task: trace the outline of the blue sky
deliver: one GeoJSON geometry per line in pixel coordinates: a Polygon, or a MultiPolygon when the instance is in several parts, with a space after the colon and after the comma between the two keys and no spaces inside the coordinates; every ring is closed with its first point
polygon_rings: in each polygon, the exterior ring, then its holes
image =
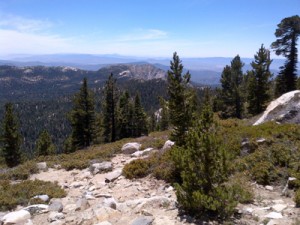
{"type": "Polygon", "coordinates": [[[92,54],[116,54],[132,56],[171,57],[175,50],[182,57],[232,57],[239,53],[241,57],[252,57],[263,42],[267,48],[275,39],[274,33],[278,23],[285,17],[300,14],[300,0],[9,0],[0,2],[0,56],[4,59],[7,55],[18,54],[85,53],[92,54]]]}

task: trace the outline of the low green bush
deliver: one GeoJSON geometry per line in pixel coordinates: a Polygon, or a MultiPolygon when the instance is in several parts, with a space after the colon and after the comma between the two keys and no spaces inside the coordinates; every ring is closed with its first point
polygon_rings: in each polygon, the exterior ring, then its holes
{"type": "Polygon", "coordinates": [[[123,174],[127,179],[142,178],[150,174],[151,163],[150,160],[146,159],[137,159],[128,164],[125,165],[123,169],[123,174]]]}
{"type": "Polygon", "coordinates": [[[228,187],[227,188],[231,189],[233,197],[237,202],[244,204],[249,204],[253,202],[254,198],[254,194],[249,182],[245,174],[238,173],[234,175],[236,176],[230,178],[226,185],[228,187]]]}
{"type": "Polygon", "coordinates": [[[31,198],[37,195],[45,194],[49,196],[49,198],[61,198],[66,196],[66,192],[59,186],[55,183],[47,182],[39,180],[29,180],[14,184],[11,184],[10,181],[2,180],[0,183],[0,211],[12,210],[18,205],[26,206],[30,201],[31,198]]]}
{"type": "Polygon", "coordinates": [[[26,161],[26,162],[14,168],[4,170],[4,171],[0,173],[0,180],[24,180],[28,179],[30,175],[38,172],[38,169],[35,161],[26,161]]]}

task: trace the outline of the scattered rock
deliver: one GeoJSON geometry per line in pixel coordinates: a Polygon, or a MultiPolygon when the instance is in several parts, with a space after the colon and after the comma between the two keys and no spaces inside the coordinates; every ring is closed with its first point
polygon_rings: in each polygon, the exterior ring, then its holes
{"type": "Polygon", "coordinates": [[[34,225],[31,219],[29,219],[23,224],[26,225],[34,225]]]}
{"type": "Polygon", "coordinates": [[[116,210],[117,208],[117,203],[114,198],[105,198],[103,202],[103,206],[108,207],[109,207],[116,210]]]}
{"type": "Polygon", "coordinates": [[[149,154],[149,152],[150,152],[154,149],[152,148],[148,148],[142,151],[137,151],[131,154],[131,157],[141,157],[141,156],[149,154]]]}
{"type": "Polygon", "coordinates": [[[26,210],[22,209],[21,210],[13,212],[11,212],[5,215],[1,220],[1,222],[5,225],[15,224],[19,223],[23,223],[27,220],[31,218],[31,214],[26,210]]]}
{"type": "Polygon", "coordinates": [[[105,182],[108,183],[112,182],[122,175],[122,169],[116,169],[118,170],[114,170],[114,171],[107,174],[106,174],[105,178],[105,182]]]}
{"type": "Polygon", "coordinates": [[[48,170],[47,163],[45,162],[40,162],[36,164],[37,167],[39,171],[47,171],[48,170]]]}
{"type": "Polygon", "coordinates": [[[171,186],[167,187],[165,189],[166,192],[170,192],[174,190],[175,189],[171,186]]]}
{"type": "Polygon", "coordinates": [[[271,186],[267,185],[266,187],[265,185],[265,189],[271,191],[273,191],[275,189],[271,186]]]}
{"type": "Polygon", "coordinates": [[[122,153],[125,154],[131,154],[137,151],[139,151],[139,150],[141,146],[142,145],[136,142],[131,142],[133,143],[128,143],[124,145],[123,146],[121,149],[122,153]]]}
{"type": "Polygon", "coordinates": [[[113,225],[111,223],[107,221],[105,221],[101,222],[94,225],[113,225]]]}
{"type": "Polygon", "coordinates": [[[266,139],[264,138],[260,138],[255,141],[259,144],[263,144],[262,143],[266,142],[266,139]]]}
{"type": "Polygon", "coordinates": [[[175,142],[168,140],[167,140],[164,145],[162,149],[164,151],[165,151],[171,148],[175,143],[175,142]]]}
{"type": "Polygon", "coordinates": [[[79,224],[91,224],[87,221],[92,221],[95,216],[94,212],[92,208],[89,208],[84,211],[80,212],[80,214],[78,216],[77,220],[79,219],[81,221],[86,221],[86,223],[83,222],[79,224]]]}
{"type": "Polygon", "coordinates": [[[74,211],[75,211],[76,207],[76,204],[67,204],[66,206],[65,204],[63,211],[64,213],[68,213],[74,211]]]}
{"type": "Polygon", "coordinates": [[[94,175],[98,173],[110,171],[112,170],[112,163],[107,161],[106,161],[99,163],[95,163],[91,165],[89,169],[90,169],[91,173],[94,175]]]}
{"type": "Polygon", "coordinates": [[[31,215],[34,215],[48,212],[49,210],[48,211],[49,206],[44,204],[38,204],[34,205],[31,205],[24,208],[23,209],[28,211],[31,215]]]}
{"type": "Polygon", "coordinates": [[[142,216],[137,218],[133,221],[132,221],[131,225],[151,225],[154,220],[154,218],[149,216],[142,216]]]}
{"type": "Polygon", "coordinates": [[[73,182],[70,186],[74,188],[78,188],[84,185],[84,183],[82,182],[73,182]]]}
{"type": "Polygon", "coordinates": [[[61,220],[65,218],[64,214],[60,212],[51,212],[48,217],[48,222],[52,223],[53,222],[59,220],[61,220]]]}
{"type": "Polygon", "coordinates": [[[94,211],[95,217],[96,217],[98,222],[100,222],[108,220],[111,218],[115,218],[120,215],[120,212],[109,207],[100,207],[102,208],[97,208],[93,209],[94,211]]]}
{"type": "Polygon", "coordinates": [[[147,216],[153,216],[151,213],[144,209],[141,211],[142,215],[147,216]]]}
{"type": "Polygon", "coordinates": [[[63,210],[63,206],[62,202],[58,199],[51,199],[49,205],[48,210],[51,211],[62,212],[63,210]]]}
{"type": "Polygon", "coordinates": [[[81,198],[77,200],[76,205],[75,211],[84,210],[86,210],[89,206],[89,204],[86,198],[81,198]]]}
{"type": "Polygon", "coordinates": [[[82,171],[79,175],[78,177],[77,175],[77,179],[79,180],[90,179],[92,178],[92,175],[90,171],[89,170],[87,171],[82,171]]]}
{"type": "Polygon", "coordinates": [[[277,212],[271,212],[268,214],[264,216],[271,219],[279,219],[283,218],[282,214],[277,212]]]}
{"type": "Polygon", "coordinates": [[[34,196],[33,199],[39,199],[44,202],[47,202],[49,200],[49,196],[47,195],[36,195],[38,196],[34,196]]]}
{"type": "Polygon", "coordinates": [[[288,181],[293,181],[298,179],[294,177],[290,177],[289,176],[288,181]]]}
{"type": "Polygon", "coordinates": [[[280,221],[272,219],[273,220],[271,220],[266,224],[269,225],[281,225],[282,223],[282,221],[280,221]]]}
{"type": "Polygon", "coordinates": [[[272,206],[272,209],[276,211],[276,212],[280,212],[284,210],[286,207],[287,209],[287,205],[283,204],[276,204],[272,206]]]}
{"type": "Polygon", "coordinates": [[[95,196],[97,198],[101,198],[102,197],[106,198],[110,198],[113,196],[111,194],[107,193],[96,193],[95,196]]]}

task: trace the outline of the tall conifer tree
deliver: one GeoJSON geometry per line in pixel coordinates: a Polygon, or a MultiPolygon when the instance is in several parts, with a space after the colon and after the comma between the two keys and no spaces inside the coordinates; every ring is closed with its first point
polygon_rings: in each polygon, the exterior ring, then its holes
{"type": "Polygon", "coordinates": [[[181,61],[179,57],[176,52],[173,55],[173,59],[170,63],[170,70],[168,70],[168,85],[169,107],[169,114],[170,122],[173,126],[173,130],[171,134],[171,139],[175,141],[178,146],[184,145],[186,136],[188,129],[191,125],[193,118],[193,114],[195,110],[195,97],[194,93],[189,90],[188,85],[190,81],[191,76],[189,72],[183,74],[183,66],[181,61]]]}
{"type": "Polygon", "coordinates": [[[251,64],[253,70],[249,72],[248,81],[248,92],[247,90],[248,96],[247,95],[248,102],[248,112],[254,115],[261,113],[265,109],[267,101],[270,99],[269,93],[271,73],[269,69],[272,62],[270,59],[270,53],[262,44],[261,47],[257,53],[254,57],[254,61],[251,64]]]}
{"type": "Polygon", "coordinates": [[[242,118],[243,110],[243,83],[244,75],[243,77],[242,67],[245,65],[241,61],[240,57],[238,54],[231,62],[231,66],[226,66],[223,71],[221,77],[221,82],[222,88],[220,97],[224,105],[222,109],[222,117],[228,118],[229,117],[233,117],[242,118]]]}
{"type": "Polygon", "coordinates": [[[111,74],[108,79],[104,88],[104,100],[103,111],[104,119],[103,123],[104,129],[104,138],[105,142],[112,142],[116,141],[117,135],[116,137],[117,131],[117,123],[116,125],[117,119],[117,105],[118,97],[117,93],[116,80],[113,76],[113,74],[111,74]]]}
{"type": "Polygon", "coordinates": [[[20,151],[21,143],[21,139],[22,141],[21,135],[19,131],[19,122],[13,111],[13,107],[12,103],[8,103],[6,104],[5,105],[5,109],[4,118],[2,122],[2,130],[3,132],[1,136],[2,148],[3,155],[5,159],[6,163],[8,167],[12,167],[16,166],[21,163],[21,149],[20,151]]]}
{"type": "Polygon", "coordinates": [[[147,121],[147,117],[145,112],[141,104],[140,97],[138,93],[137,93],[135,97],[134,104],[134,125],[135,123],[134,130],[134,136],[137,137],[141,136],[142,135],[146,135],[148,134],[147,121]]]}
{"type": "Polygon", "coordinates": [[[271,46],[275,51],[276,55],[282,55],[287,58],[287,59],[279,74],[278,78],[276,80],[276,88],[275,95],[279,96],[285,93],[296,89],[297,73],[298,52],[297,47],[297,43],[300,33],[300,17],[297,15],[285,18],[277,25],[278,27],[276,30],[275,35],[277,39],[271,46]]]}
{"type": "Polygon", "coordinates": [[[92,92],[88,88],[87,84],[87,80],[88,79],[84,78],[79,93],[76,94],[73,101],[73,108],[70,114],[70,119],[72,128],[72,132],[71,136],[72,146],[76,149],[84,148],[89,146],[92,144],[95,133],[95,109],[94,96],[92,92]]]}

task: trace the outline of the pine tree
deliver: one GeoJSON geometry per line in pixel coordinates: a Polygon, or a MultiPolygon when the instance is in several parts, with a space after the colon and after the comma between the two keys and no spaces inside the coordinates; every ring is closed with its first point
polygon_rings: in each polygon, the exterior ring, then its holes
{"type": "Polygon", "coordinates": [[[222,86],[221,97],[224,104],[224,107],[223,107],[221,116],[225,118],[232,117],[242,118],[243,110],[243,81],[244,77],[243,75],[242,68],[244,65],[241,61],[241,60],[238,54],[231,62],[231,66],[226,66],[223,71],[221,76],[221,80],[220,81],[222,86]]]}
{"type": "Polygon", "coordinates": [[[162,99],[160,99],[160,107],[161,105],[160,117],[159,126],[161,131],[167,130],[169,127],[169,117],[168,102],[162,99]]]}
{"type": "Polygon", "coordinates": [[[92,92],[88,88],[87,83],[87,79],[84,77],[82,86],[80,89],[79,93],[76,94],[73,103],[73,108],[70,114],[70,120],[72,128],[71,140],[73,149],[77,149],[84,148],[89,146],[93,143],[93,139],[95,134],[95,119],[94,96],[92,92]]]}
{"type": "Polygon", "coordinates": [[[103,123],[104,129],[104,134],[103,132],[105,142],[112,142],[116,141],[117,136],[117,123],[116,125],[117,119],[117,112],[116,108],[117,108],[118,97],[117,93],[116,80],[113,76],[113,74],[111,74],[108,79],[104,88],[104,100],[103,111],[104,119],[103,123]]]}
{"type": "Polygon", "coordinates": [[[2,147],[3,156],[4,156],[6,163],[8,167],[12,167],[16,166],[21,163],[21,152],[20,148],[22,139],[19,130],[19,122],[13,111],[13,107],[12,103],[9,103],[5,104],[5,109],[4,118],[2,124],[2,129],[3,133],[1,137],[2,147]]]}
{"type": "Polygon", "coordinates": [[[270,79],[272,75],[269,69],[272,62],[270,59],[270,52],[261,45],[261,47],[257,53],[254,57],[254,61],[251,64],[253,70],[249,74],[248,79],[248,92],[247,90],[248,96],[247,95],[248,103],[248,112],[254,115],[258,114],[264,111],[266,104],[270,98],[269,93],[270,83],[270,79]]]}
{"type": "Polygon", "coordinates": [[[287,58],[287,59],[284,65],[281,69],[278,79],[276,79],[276,92],[277,96],[281,95],[285,93],[296,89],[297,73],[298,52],[297,47],[297,43],[300,33],[300,17],[297,15],[285,18],[277,25],[278,27],[276,30],[275,35],[277,39],[271,46],[275,51],[276,55],[282,55],[287,58]]]}
{"type": "Polygon", "coordinates": [[[183,66],[179,57],[176,52],[173,55],[173,61],[170,62],[170,70],[168,70],[168,85],[169,107],[169,116],[170,122],[173,127],[173,130],[171,134],[171,139],[175,141],[178,146],[184,145],[185,141],[186,134],[188,129],[191,125],[193,118],[193,114],[195,110],[195,97],[194,93],[189,90],[188,86],[191,76],[189,72],[182,75],[183,71],[183,66]]]}
{"type": "Polygon", "coordinates": [[[119,133],[118,137],[121,139],[123,138],[127,138],[131,136],[131,122],[132,124],[130,113],[130,97],[128,91],[125,91],[121,96],[119,100],[118,109],[118,119],[119,133]]]}
{"type": "Polygon", "coordinates": [[[182,183],[178,183],[175,185],[177,198],[179,204],[185,211],[197,216],[205,214],[225,216],[233,212],[235,203],[231,198],[223,184],[228,179],[227,164],[227,158],[219,139],[217,137],[217,132],[218,128],[213,119],[213,115],[209,98],[207,95],[201,114],[200,119],[196,121],[194,125],[189,131],[187,138],[187,144],[183,147],[178,147],[173,151],[177,153],[177,155],[175,163],[180,165],[182,183]]]}
{"type": "Polygon", "coordinates": [[[146,135],[148,134],[147,121],[147,117],[145,112],[141,104],[140,97],[138,93],[137,93],[135,97],[134,104],[134,137],[139,137],[142,135],[146,135]]]}
{"type": "Polygon", "coordinates": [[[44,155],[43,156],[55,154],[55,147],[47,130],[43,130],[40,134],[38,139],[36,143],[35,151],[35,155],[38,156],[44,155]]]}

